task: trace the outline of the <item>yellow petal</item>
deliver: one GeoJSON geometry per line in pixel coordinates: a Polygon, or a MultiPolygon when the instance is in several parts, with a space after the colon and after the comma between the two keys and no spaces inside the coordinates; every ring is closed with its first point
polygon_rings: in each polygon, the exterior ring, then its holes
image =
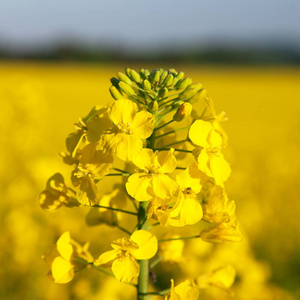
{"type": "Polygon", "coordinates": [[[151,179],[152,181],[152,176],[145,173],[135,173],[129,177],[127,182],[126,185],[126,189],[129,195],[136,199],[138,201],[147,201],[153,198],[152,192],[150,187],[151,179]]]}
{"type": "Polygon", "coordinates": [[[194,194],[198,194],[200,191],[202,187],[201,183],[200,182],[200,178],[195,176],[196,177],[192,176],[195,172],[194,173],[194,168],[190,168],[190,165],[186,170],[182,171],[176,176],[176,180],[179,185],[180,189],[185,189],[189,188],[194,194]]]}
{"type": "Polygon", "coordinates": [[[221,149],[223,142],[221,135],[220,135],[217,131],[213,129],[213,131],[212,129],[208,138],[210,146],[213,147],[220,147],[221,149]]]}
{"type": "Polygon", "coordinates": [[[172,218],[172,214],[171,212],[171,216],[170,225],[172,226],[181,227],[187,225],[192,225],[196,223],[201,220],[203,216],[203,212],[201,204],[200,204],[196,198],[192,197],[185,197],[181,198],[183,202],[181,206],[181,209],[178,217],[174,220],[172,218]]]}
{"type": "Polygon", "coordinates": [[[153,174],[153,178],[152,182],[153,186],[153,191],[156,196],[162,199],[164,199],[171,198],[177,190],[178,188],[178,184],[173,180],[166,175],[162,174],[153,174]]]}
{"type": "Polygon", "coordinates": [[[66,260],[70,260],[73,253],[73,248],[71,244],[70,243],[71,239],[70,234],[69,232],[64,232],[58,240],[57,243],[57,249],[61,256],[66,260]]]}
{"type": "Polygon", "coordinates": [[[169,300],[197,300],[199,295],[199,289],[191,280],[187,280],[174,287],[174,283],[172,278],[171,283],[170,295],[169,300]]]}
{"type": "Polygon", "coordinates": [[[112,265],[112,271],[118,281],[123,282],[130,282],[139,275],[139,264],[132,257],[128,256],[124,256],[119,259],[114,260],[113,264],[112,265]]]}
{"type": "Polygon", "coordinates": [[[61,257],[56,257],[58,258],[55,258],[52,264],[51,272],[55,282],[61,284],[69,282],[73,279],[74,275],[74,270],[72,264],[68,261],[61,257]]]}
{"type": "Polygon", "coordinates": [[[126,99],[120,99],[116,101],[115,101],[111,109],[110,115],[110,119],[116,124],[123,123],[128,124],[126,123],[131,124],[133,120],[138,111],[138,107],[137,106],[133,101],[126,99]]]}
{"type": "Polygon", "coordinates": [[[129,252],[137,259],[140,260],[150,259],[156,254],[158,246],[157,238],[151,233],[149,231],[141,230],[137,230],[131,235],[130,240],[134,241],[139,247],[138,249],[135,249],[129,252]]]}
{"type": "Polygon", "coordinates": [[[150,113],[145,111],[141,111],[136,114],[133,121],[130,125],[130,127],[134,134],[138,137],[142,139],[146,139],[147,138],[152,134],[155,120],[154,116],[150,113]]]}
{"type": "Polygon", "coordinates": [[[177,162],[175,156],[173,155],[174,149],[170,149],[169,151],[162,151],[157,154],[157,160],[159,164],[161,167],[159,168],[159,172],[164,173],[169,173],[173,172],[176,168],[177,166],[177,162]]]}
{"type": "Polygon", "coordinates": [[[209,148],[210,146],[208,142],[208,137],[213,127],[211,123],[206,121],[200,120],[196,120],[191,126],[189,132],[189,137],[191,141],[195,144],[204,148],[209,148]]]}
{"type": "Polygon", "coordinates": [[[198,159],[198,166],[199,170],[200,170],[208,176],[211,177],[213,177],[212,170],[211,172],[210,165],[210,157],[205,149],[202,149],[199,155],[197,161],[198,159]]]}
{"type": "Polygon", "coordinates": [[[103,265],[109,263],[111,261],[112,261],[117,258],[117,251],[115,250],[112,250],[105,252],[99,256],[99,258],[94,261],[94,264],[97,266],[103,265]]]}
{"type": "Polygon", "coordinates": [[[213,176],[217,185],[220,185],[226,181],[230,175],[231,171],[230,167],[228,163],[224,158],[222,154],[218,155],[211,155],[210,160],[210,168],[213,176]]]}
{"type": "Polygon", "coordinates": [[[137,155],[133,157],[132,161],[136,166],[142,170],[150,169],[151,167],[154,156],[153,150],[148,148],[143,148],[137,155]]]}

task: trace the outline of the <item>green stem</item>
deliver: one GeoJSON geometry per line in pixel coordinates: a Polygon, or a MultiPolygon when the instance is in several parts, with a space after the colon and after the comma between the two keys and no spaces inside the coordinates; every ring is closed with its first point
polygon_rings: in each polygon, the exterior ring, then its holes
{"type": "Polygon", "coordinates": [[[109,207],[96,204],[91,206],[92,207],[104,208],[106,209],[115,211],[120,212],[121,212],[133,215],[138,215],[138,213],[124,210],[117,208],[109,207]]]}
{"type": "Polygon", "coordinates": [[[126,233],[129,235],[131,235],[131,232],[124,228],[119,225],[115,225],[117,228],[126,233]]]}
{"type": "Polygon", "coordinates": [[[185,140],[178,141],[173,143],[168,144],[163,146],[163,148],[172,146],[178,144],[183,143],[189,141],[189,139],[185,139],[185,140]]]}
{"type": "Polygon", "coordinates": [[[175,240],[184,240],[189,239],[200,238],[200,236],[198,235],[194,236],[184,237],[175,238],[163,239],[158,240],[158,242],[174,241],[175,240]]]}
{"type": "Polygon", "coordinates": [[[155,131],[159,130],[173,122],[175,121],[173,119],[171,120],[168,122],[167,122],[159,127],[158,127],[153,130],[157,130],[155,131]]]}
{"type": "Polygon", "coordinates": [[[118,168],[113,168],[113,169],[122,173],[130,174],[129,173],[129,172],[123,170],[118,168]]]}
{"type": "Polygon", "coordinates": [[[105,175],[106,176],[129,176],[132,174],[128,173],[112,173],[105,175]]]}
{"type": "MultiPolygon", "coordinates": [[[[149,271],[149,260],[139,260],[140,272],[138,279],[138,284],[137,288],[138,292],[137,297],[138,300],[144,300],[148,292],[149,271]]],[[[147,201],[140,203],[138,215],[138,229],[141,230],[141,229],[146,230],[148,229],[147,211],[147,207],[148,203],[147,201]]]]}
{"type": "Polygon", "coordinates": [[[170,134],[174,133],[178,131],[184,130],[190,128],[190,126],[186,126],[188,127],[178,128],[180,129],[175,129],[163,134],[156,137],[156,138],[160,138],[170,134]]]}
{"type": "MultiPolygon", "coordinates": [[[[193,153],[194,152],[190,150],[180,149],[175,149],[177,148],[174,149],[173,147],[174,151],[183,152],[189,153],[193,153]]],[[[157,148],[154,150],[163,151],[168,151],[171,149],[169,148],[157,148]]]]}

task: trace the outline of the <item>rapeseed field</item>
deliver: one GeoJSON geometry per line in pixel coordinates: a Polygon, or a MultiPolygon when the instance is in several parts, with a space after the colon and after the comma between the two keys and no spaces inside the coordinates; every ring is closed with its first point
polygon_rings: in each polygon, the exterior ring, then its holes
{"type": "MultiPolygon", "coordinates": [[[[231,165],[232,172],[227,184],[227,192],[237,203],[237,214],[244,237],[241,243],[208,244],[200,240],[180,241],[172,247],[160,250],[166,252],[169,259],[162,264],[165,273],[176,273],[178,281],[196,274],[199,269],[206,271],[216,268],[221,264],[231,264],[238,274],[232,289],[237,299],[296,299],[300,297],[299,281],[300,277],[300,230],[300,206],[298,200],[300,193],[300,120],[300,69],[283,67],[230,67],[141,65],[128,67],[136,68],[174,67],[178,71],[182,70],[196,82],[201,82],[214,101],[217,112],[225,110],[228,121],[223,125],[230,139],[224,154],[231,165]],[[181,257],[182,252],[187,259],[183,261],[181,257]]],[[[119,71],[124,69],[126,65],[111,65],[57,64],[30,62],[2,62],[0,69],[0,128],[1,132],[0,163],[1,226],[0,247],[0,258],[2,263],[0,271],[0,299],[102,299],[106,300],[135,299],[135,289],[93,270],[86,270],[76,275],[73,281],[67,284],[56,284],[47,277],[48,265],[42,258],[63,232],[70,231],[78,242],[92,241],[90,251],[95,258],[99,253],[99,249],[109,249],[109,241],[120,237],[120,232],[106,225],[87,226],[85,220],[88,208],[73,209],[63,208],[55,212],[46,212],[41,209],[38,202],[39,193],[44,189],[47,179],[58,171],[67,174],[67,167],[62,162],[59,153],[65,150],[65,138],[73,129],[73,124],[88,113],[93,106],[112,104],[112,99],[109,93],[110,79],[119,71]]],[[[230,299],[232,294],[212,288],[201,295],[201,299],[230,299]]],[[[158,267],[156,274],[160,288],[166,288],[170,282],[158,267]]],[[[112,185],[111,179],[107,179],[101,194],[110,193],[112,185]]],[[[183,232],[174,228],[173,234],[183,232]]]]}

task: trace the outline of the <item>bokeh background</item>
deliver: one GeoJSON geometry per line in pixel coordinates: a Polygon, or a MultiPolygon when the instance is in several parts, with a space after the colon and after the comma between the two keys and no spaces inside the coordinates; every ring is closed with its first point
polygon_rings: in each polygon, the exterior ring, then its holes
{"type": "MultiPolygon", "coordinates": [[[[123,1],[11,0],[0,2],[0,196],[0,220],[1,224],[0,247],[0,299],[105,299],[134,299],[134,290],[90,269],[78,274],[71,283],[64,285],[55,284],[47,277],[48,267],[41,257],[63,232],[69,230],[74,238],[80,242],[91,241],[91,252],[96,257],[109,247],[109,239],[120,237],[121,233],[105,225],[89,227],[85,224],[86,209],[62,209],[54,213],[46,213],[38,206],[38,195],[45,188],[46,180],[56,172],[66,174],[70,171],[62,162],[58,154],[65,149],[64,142],[79,117],[85,116],[94,105],[113,103],[109,93],[110,78],[128,66],[132,68],[174,68],[204,85],[213,99],[218,112],[226,111],[229,120],[224,126],[229,136],[229,144],[225,154],[232,167],[232,175],[226,184],[229,197],[237,202],[237,213],[245,237],[242,243],[213,246],[204,242],[192,241],[185,244],[183,252],[190,260],[191,266],[177,262],[164,262],[163,267],[166,272],[194,275],[196,265],[203,272],[228,262],[237,269],[237,279],[233,289],[237,299],[300,299],[300,203],[300,120],[300,2],[296,0],[250,1],[156,1],[123,1]]],[[[228,299],[224,292],[213,291],[202,295],[202,299],[228,299]]],[[[168,281],[169,277],[157,269],[159,281],[168,281]]],[[[110,191],[105,187],[103,194],[110,191]]]]}

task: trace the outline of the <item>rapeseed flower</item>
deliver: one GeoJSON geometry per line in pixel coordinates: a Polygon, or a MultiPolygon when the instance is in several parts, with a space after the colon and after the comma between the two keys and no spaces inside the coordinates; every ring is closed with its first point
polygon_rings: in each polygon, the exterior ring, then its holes
{"type": "Polygon", "coordinates": [[[197,157],[198,165],[199,169],[204,172],[208,176],[214,178],[217,185],[221,185],[227,180],[229,176],[231,171],[230,167],[228,163],[224,158],[221,152],[223,144],[223,140],[221,135],[216,131],[214,127],[210,122],[201,120],[197,120],[190,126],[189,137],[192,142],[198,146],[194,151],[194,153],[197,157]]]}
{"type": "Polygon", "coordinates": [[[105,153],[101,150],[96,150],[97,144],[89,144],[82,149],[82,155],[78,165],[76,169],[72,173],[72,182],[74,186],[79,187],[79,190],[77,194],[77,198],[80,203],[84,205],[93,205],[97,202],[98,198],[98,192],[96,182],[101,179],[108,174],[112,166],[113,160],[113,156],[109,154],[105,153]]]}
{"type": "Polygon", "coordinates": [[[165,300],[197,300],[199,295],[199,289],[194,283],[192,280],[186,280],[183,282],[174,287],[174,281],[175,280],[171,279],[171,285],[170,294],[165,297],[165,300]]]}
{"type": "Polygon", "coordinates": [[[39,200],[40,206],[44,209],[50,211],[56,210],[62,206],[66,206],[71,207],[81,205],[74,197],[72,197],[70,192],[64,181],[63,176],[59,173],[57,173],[48,179],[46,186],[46,189],[40,193],[39,200]]]}
{"type": "Polygon", "coordinates": [[[58,240],[56,244],[56,249],[59,255],[55,257],[51,252],[43,256],[45,260],[51,263],[51,274],[55,282],[63,284],[69,282],[73,279],[75,272],[82,270],[93,260],[93,258],[87,249],[89,245],[88,243],[82,246],[70,237],[70,233],[65,231],[58,240]]]}
{"type": "Polygon", "coordinates": [[[149,232],[144,230],[137,230],[131,235],[129,239],[125,237],[116,240],[110,245],[115,249],[106,252],[100,255],[98,259],[94,263],[94,265],[99,266],[103,265],[107,266],[111,264],[112,271],[118,281],[123,282],[131,282],[135,278],[139,276],[140,267],[136,260],[147,260],[151,258],[156,254],[158,246],[157,240],[155,236],[149,232]]]}
{"type": "Polygon", "coordinates": [[[133,162],[140,170],[140,172],[132,174],[128,179],[126,186],[127,192],[138,201],[147,201],[156,197],[156,196],[162,199],[167,199],[172,197],[177,190],[178,184],[167,175],[166,174],[173,172],[177,166],[177,162],[175,157],[173,154],[173,150],[158,152],[147,148],[143,148],[139,155],[133,158],[133,162]]]}
{"type": "Polygon", "coordinates": [[[109,152],[114,154],[121,159],[125,161],[131,161],[143,147],[143,139],[147,139],[152,133],[154,125],[155,119],[153,115],[146,111],[139,111],[137,104],[130,100],[126,99],[119,99],[112,105],[109,117],[113,124],[113,125],[103,137],[102,143],[104,148],[109,152]]]}

